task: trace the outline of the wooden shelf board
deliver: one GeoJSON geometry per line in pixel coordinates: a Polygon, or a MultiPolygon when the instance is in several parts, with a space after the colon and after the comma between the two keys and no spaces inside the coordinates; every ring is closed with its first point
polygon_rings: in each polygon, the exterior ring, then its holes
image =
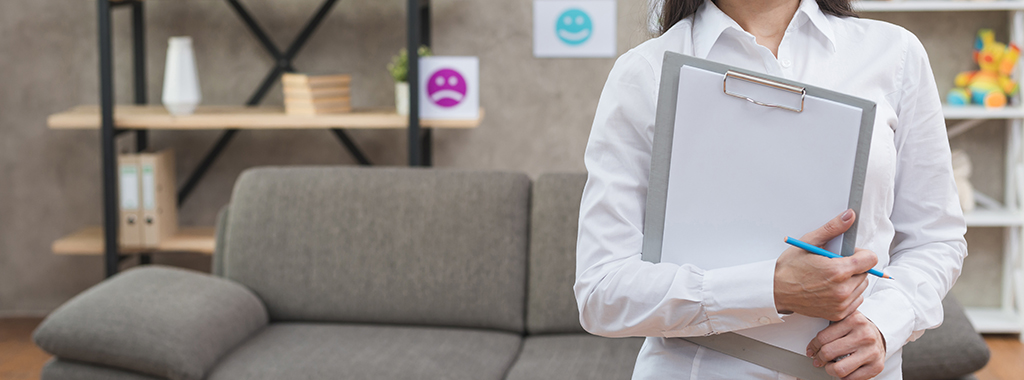
{"type": "Polygon", "coordinates": [[[956,11],[1001,11],[1024,10],[1024,1],[1012,0],[900,0],[887,1],[882,0],[856,0],[851,3],[855,11],[862,12],[901,12],[956,11]]]}
{"type": "Polygon", "coordinates": [[[966,222],[969,227],[1002,227],[1019,226],[1024,225],[1024,214],[1018,211],[1008,210],[992,210],[978,209],[964,215],[966,222]]]}
{"type": "MultiPolygon", "coordinates": [[[[207,254],[213,254],[215,243],[215,229],[211,227],[182,227],[176,236],[164,242],[157,248],[134,248],[123,247],[119,250],[124,254],[152,252],[183,252],[207,254]]],[[[89,226],[53,242],[52,247],[53,254],[68,255],[103,255],[103,229],[98,226],[89,226]]]]}
{"type": "Polygon", "coordinates": [[[1018,105],[1001,108],[988,109],[982,106],[977,105],[963,106],[953,106],[943,105],[943,114],[945,119],[1003,119],[1024,118],[1024,108],[1018,105]]]}
{"type": "MultiPolygon", "coordinates": [[[[281,107],[209,106],[199,106],[194,114],[185,116],[174,116],[169,114],[164,107],[157,105],[137,106],[119,105],[115,107],[114,123],[118,129],[204,130],[213,129],[330,129],[334,128],[353,129],[404,129],[408,127],[408,117],[398,114],[392,110],[358,110],[348,113],[309,116],[303,115],[286,115],[281,107]]],[[[48,116],[47,125],[53,129],[98,129],[100,125],[99,106],[79,106],[66,111],[48,116]]],[[[422,119],[421,126],[431,128],[476,128],[485,116],[482,108],[477,119],[444,120],[422,119]]]]}
{"type": "Polygon", "coordinates": [[[1014,333],[1020,333],[1022,330],[1022,318],[1016,313],[998,308],[988,308],[966,307],[966,315],[979,333],[1001,334],[1014,333]]]}

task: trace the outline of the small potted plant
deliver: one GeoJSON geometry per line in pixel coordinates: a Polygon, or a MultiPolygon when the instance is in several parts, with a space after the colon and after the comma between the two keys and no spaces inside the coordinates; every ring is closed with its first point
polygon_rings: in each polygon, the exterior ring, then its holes
{"type": "MultiPolygon", "coordinates": [[[[398,114],[403,115],[408,115],[410,106],[409,102],[410,99],[408,77],[408,55],[407,50],[403,48],[398,55],[394,56],[391,61],[386,67],[395,82],[396,109],[398,114]]],[[[422,46],[417,50],[420,57],[432,55],[430,50],[427,46],[422,46]]]]}

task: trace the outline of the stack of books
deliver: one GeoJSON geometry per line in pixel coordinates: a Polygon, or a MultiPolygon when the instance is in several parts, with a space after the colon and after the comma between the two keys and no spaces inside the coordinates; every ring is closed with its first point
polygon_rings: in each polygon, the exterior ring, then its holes
{"type": "Polygon", "coordinates": [[[282,81],[284,93],[285,114],[296,115],[312,115],[345,113],[351,111],[350,93],[351,75],[321,75],[315,76],[303,74],[287,73],[282,76],[282,81]]]}

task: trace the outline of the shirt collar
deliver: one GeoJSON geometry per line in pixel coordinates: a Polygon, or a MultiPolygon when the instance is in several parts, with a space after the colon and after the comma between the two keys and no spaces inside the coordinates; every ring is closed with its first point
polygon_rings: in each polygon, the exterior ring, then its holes
{"type": "MultiPolygon", "coordinates": [[[[730,17],[720,10],[712,0],[706,0],[696,12],[694,18],[692,35],[695,57],[706,59],[711,49],[722,34],[727,30],[732,29],[736,31],[745,33],[742,28],[730,17]]],[[[830,49],[835,52],[835,39],[831,25],[820,9],[815,0],[802,0],[791,23],[791,27],[800,27],[804,21],[809,21],[827,39],[830,49]]]]}
{"type": "Polygon", "coordinates": [[[815,0],[802,0],[795,17],[799,17],[801,14],[808,19],[815,28],[825,37],[832,52],[836,52],[836,41],[831,24],[826,16],[821,10],[815,0]]]}
{"type": "Polygon", "coordinates": [[[728,29],[734,29],[742,32],[742,28],[732,19],[718,8],[716,4],[710,0],[706,0],[698,9],[694,16],[693,29],[692,33],[694,52],[696,57],[706,59],[711,49],[724,31],[728,29]]]}

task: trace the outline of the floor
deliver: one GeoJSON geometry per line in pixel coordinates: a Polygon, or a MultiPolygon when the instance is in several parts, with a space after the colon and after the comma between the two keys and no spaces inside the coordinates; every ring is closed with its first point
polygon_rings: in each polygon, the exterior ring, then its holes
{"type": "Polygon", "coordinates": [[[988,365],[976,374],[979,380],[1015,380],[1024,379],[1024,344],[1022,344],[1017,335],[987,335],[985,339],[990,348],[992,354],[988,365]]]}
{"type": "MultiPolygon", "coordinates": [[[[39,318],[24,318],[20,319],[0,319],[0,380],[39,380],[40,370],[44,363],[49,359],[49,355],[37,348],[31,341],[31,333],[40,322],[39,318]]],[[[992,335],[985,338],[992,351],[992,356],[988,365],[976,374],[979,380],[1017,380],[1024,379],[1024,346],[1016,335],[992,335]]]]}
{"type": "Polygon", "coordinates": [[[31,342],[31,333],[40,322],[38,318],[0,319],[0,380],[34,380],[39,379],[41,366],[49,359],[49,355],[42,351],[31,342]]]}

